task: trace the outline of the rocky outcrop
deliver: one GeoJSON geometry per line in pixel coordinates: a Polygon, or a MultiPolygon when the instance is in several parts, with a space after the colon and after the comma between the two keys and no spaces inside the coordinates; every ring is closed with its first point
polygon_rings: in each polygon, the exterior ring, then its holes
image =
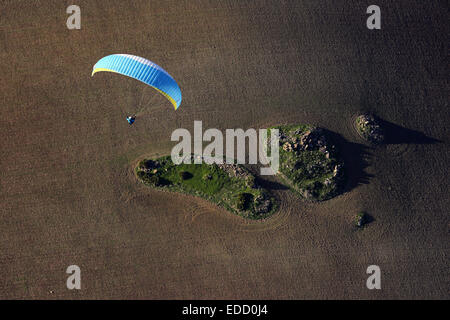
{"type": "Polygon", "coordinates": [[[329,199],[337,195],[342,188],[344,175],[344,170],[342,161],[337,156],[337,150],[326,130],[318,127],[303,125],[280,126],[273,127],[279,130],[280,154],[280,171],[283,176],[288,179],[292,187],[303,197],[310,200],[324,200],[329,199]]]}
{"type": "Polygon", "coordinates": [[[358,228],[362,228],[363,227],[367,224],[371,222],[371,220],[373,220],[371,216],[364,212],[359,212],[355,217],[355,224],[358,228]]]}
{"type": "Polygon", "coordinates": [[[254,201],[254,209],[257,215],[265,214],[271,210],[272,208],[272,202],[268,194],[266,193],[261,193],[261,195],[255,198],[254,201]]]}
{"type": "Polygon", "coordinates": [[[282,142],[282,147],[284,151],[290,152],[294,152],[298,153],[304,151],[311,151],[318,150],[325,155],[328,160],[330,157],[330,152],[334,151],[334,146],[329,143],[326,136],[321,128],[314,127],[303,132],[299,130],[294,131],[293,136],[289,137],[283,135],[284,139],[282,140],[280,138],[280,144],[282,142]]]}
{"type": "Polygon", "coordinates": [[[156,173],[160,167],[160,163],[157,161],[151,160],[148,160],[140,162],[139,166],[139,170],[140,170],[146,173],[156,173]]]}
{"type": "Polygon", "coordinates": [[[384,130],[381,125],[379,120],[376,116],[369,114],[361,114],[356,119],[356,129],[360,135],[362,137],[369,142],[377,144],[382,143],[385,139],[385,135],[384,130]]]}
{"type": "Polygon", "coordinates": [[[226,172],[227,172],[230,177],[237,177],[244,178],[252,174],[250,173],[243,168],[243,167],[236,164],[230,164],[224,163],[222,164],[217,164],[218,167],[226,172]]]}
{"type": "MultiPolygon", "coordinates": [[[[276,211],[278,207],[277,199],[267,190],[256,183],[257,180],[250,170],[238,164],[208,164],[203,162],[199,164],[189,163],[184,163],[180,165],[174,163],[169,155],[153,160],[142,159],[135,168],[136,177],[147,186],[167,191],[185,193],[201,197],[218,205],[245,218],[252,219],[265,219],[276,211]]],[[[192,155],[191,160],[198,159],[198,156],[192,155]]]]}

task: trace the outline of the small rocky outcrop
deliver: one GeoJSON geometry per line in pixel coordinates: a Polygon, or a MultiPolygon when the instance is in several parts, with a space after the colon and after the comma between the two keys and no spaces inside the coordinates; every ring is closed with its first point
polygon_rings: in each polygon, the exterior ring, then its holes
{"type": "Polygon", "coordinates": [[[243,168],[243,167],[236,164],[230,164],[224,163],[222,164],[217,164],[218,167],[226,172],[227,172],[230,177],[236,177],[245,178],[250,175],[252,174],[243,168]]]}
{"type": "Polygon", "coordinates": [[[359,212],[355,217],[355,223],[356,227],[361,228],[363,227],[372,221],[373,219],[371,216],[364,212],[359,212]]]}
{"type": "Polygon", "coordinates": [[[381,125],[381,121],[375,116],[371,114],[361,114],[356,119],[356,129],[360,136],[366,140],[372,143],[377,144],[384,142],[385,138],[385,134],[384,130],[381,125]]]}

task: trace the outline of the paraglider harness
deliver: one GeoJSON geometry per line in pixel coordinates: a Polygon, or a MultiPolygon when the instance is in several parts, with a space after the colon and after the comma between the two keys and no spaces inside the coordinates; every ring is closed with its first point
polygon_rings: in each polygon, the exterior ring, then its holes
{"type": "Polygon", "coordinates": [[[136,116],[134,115],[132,116],[127,116],[126,118],[127,122],[131,125],[134,123],[136,116]]]}

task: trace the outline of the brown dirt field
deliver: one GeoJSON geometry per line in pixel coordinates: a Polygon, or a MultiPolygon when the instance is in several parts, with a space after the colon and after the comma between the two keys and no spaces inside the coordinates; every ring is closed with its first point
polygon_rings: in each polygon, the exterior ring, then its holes
{"type": "Polygon", "coordinates": [[[76,1],[82,12],[82,30],[67,30],[65,8],[74,1],[3,0],[0,4],[0,82],[0,160],[0,299],[79,299],[96,298],[179,299],[363,299],[449,299],[449,147],[448,112],[447,11],[444,1],[377,1],[382,10],[382,31],[369,31],[365,26],[367,5],[364,1],[186,1],[172,0],[150,1],[76,1]],[[330,201],[315,204],[303,202],[284,189],[275,191],[283,201],[280,212],[264,223],[249,223],[196,198],[149,190],[135,181],[131,166],[143,155],[159,155],[170,152],[170,133],[181,126],[192,130],[194,120],[202,120],[205,128],[255,128],[284,123],[308,123],[322,126],[338,133],[350,167],[350,181],[346,193],[330,201]],[[134,79],[103,73],[90,77],[93,64],[103,56],[113,53],[131,53],[149,58],[167,69],[179,83],[183,93],[183,105],[175,113],[164,99],[134,79]],[[353,129],[351,119],[359,110],[372,111],[391,123],[395,138],[388,145],[377,147],[365,146],[353,129]],[[81,267],[82,290],[66,290],[66,268],[73,263],[81,267]],[[366,269],[371,263],[381,266],[382,290],[366,289],[366,269]],[[376,219],[365,230],[354,231],[353,216],[364,209],[376,219]],[[142,101],[149,109],[131,128],[125,121],[125,114],[142,101]]]}

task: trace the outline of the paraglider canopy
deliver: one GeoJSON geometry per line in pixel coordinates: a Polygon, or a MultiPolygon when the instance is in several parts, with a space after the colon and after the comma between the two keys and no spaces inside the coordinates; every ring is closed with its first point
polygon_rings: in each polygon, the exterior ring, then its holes
{"type": "Polygon", "coordinates": [[[96,72],[105,71],[118,73],[138,80],[154,88],[166,97],[172,104],[176,110],[180,106],[182,99],[181,91],[175,80],[162,68],[156,64],[144,58],[127,54],[112,54],[101,59],[93,66],[92,77],[96,72]]]}

